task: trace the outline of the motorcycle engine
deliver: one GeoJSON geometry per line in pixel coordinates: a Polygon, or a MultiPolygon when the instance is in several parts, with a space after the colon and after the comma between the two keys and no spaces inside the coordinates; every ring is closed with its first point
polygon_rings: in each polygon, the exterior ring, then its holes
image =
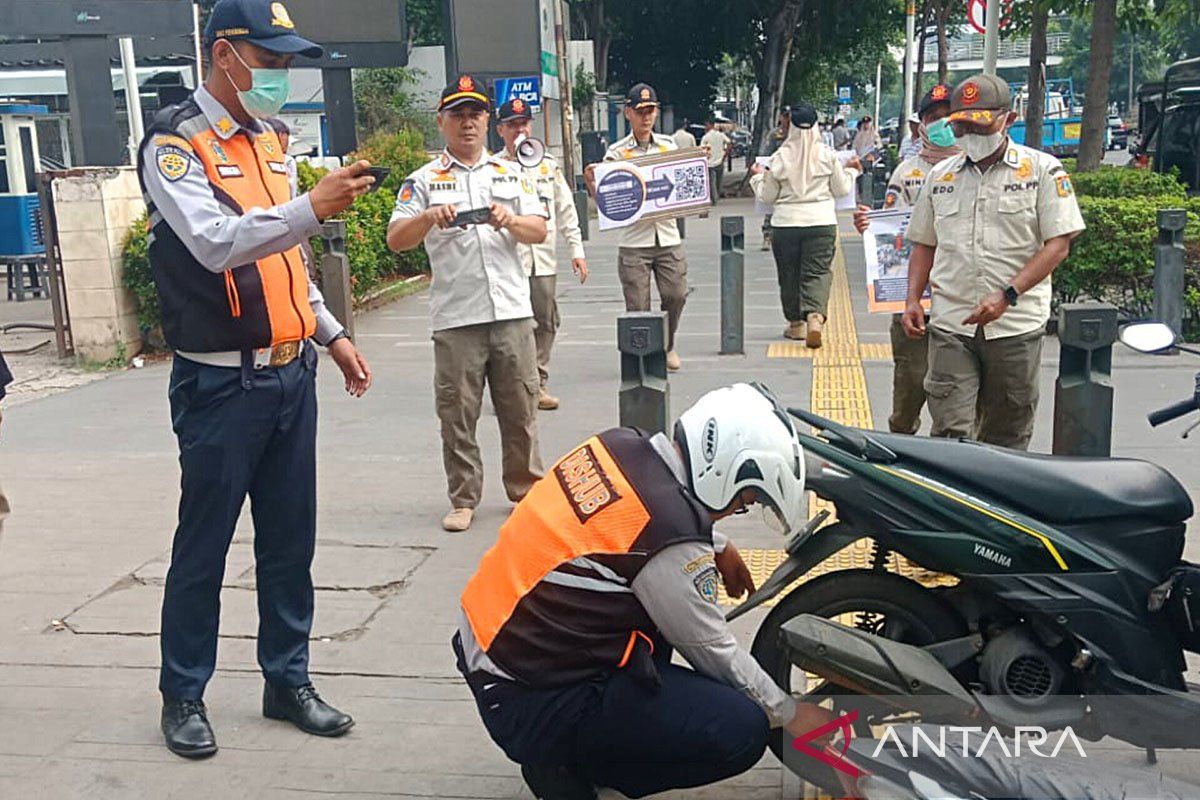
{"type": "Polygon", "coordinates": [[[1064,670],[1052,654],[1039,643],[1027,626],[1019,625],[1004,631],[985,646],[980,661],[980,678],[989,693],[1008,697],[1025,706],[1036,705],[1058,693],[1064,681],[1064,670]]]}

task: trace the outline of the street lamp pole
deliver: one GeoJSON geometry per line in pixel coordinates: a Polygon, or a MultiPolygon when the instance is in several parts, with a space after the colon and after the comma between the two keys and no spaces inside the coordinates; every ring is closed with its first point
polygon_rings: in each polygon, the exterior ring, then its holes
{"type": "Polygon", "coordinates": [[[985,5],[985,32],[983,73],[989,75],[995,75],[997,71],[999,31],[1001,14],[1003,9],[1000,0],[992,0],[985,5]]]}
{"type": "Polygon", "coordinates": [[[879,124],[880,112],[881,88],[882,62],[878,61],[877,66],[875,85],[875,99],[874,118],[877,128],[879,124]]]}
{"type": "Polygon", "coordinates": [[[906,0],[906,36],[905,41],[903,105],[898,116],[900,136],[900,141],[911,136],[906,121],[913,108],[914,49],[916,5],[915,0],[906,0]]]}

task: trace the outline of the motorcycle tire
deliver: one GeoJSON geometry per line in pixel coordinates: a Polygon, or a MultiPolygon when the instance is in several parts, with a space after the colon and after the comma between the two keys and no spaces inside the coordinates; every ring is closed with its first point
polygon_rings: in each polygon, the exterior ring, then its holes
{"type": "MultiPolygon", "coordinates": [[[[766,617],[757,632],[751,650],[753,656],[778,685],[790,693],[793,668],[781,643],[781,628],[784,623],[802,614],[831,618],[847,612],[872,612],[904,618],[911,633],[903,638],[906,643],[922,646],[963,636],[967,633],[966,624],[952,607],[932,592],[914,581],[892,573],[869,570],[845,570],[826,574],[802,584],[784,597],[766,617]]],[[[803,780],[827,790],[837,792],[842,788],[835,770],[813,759],[804,759],[789,766],[803,780]]],[[[769,742],[772,751],[784,764],[785,729],[772,729],[769,742]]],[[[848,690],[826,684],[809,694],[818,695],[824,693],[851,694],[848,690]]]]}

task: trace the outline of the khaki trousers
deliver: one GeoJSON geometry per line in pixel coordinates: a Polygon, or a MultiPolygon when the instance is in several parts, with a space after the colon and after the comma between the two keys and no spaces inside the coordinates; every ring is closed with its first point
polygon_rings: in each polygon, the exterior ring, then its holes
{"type": "Polygon", "coordinates": [[[890,334],[894,364],[892,412],[889,418],[889,430],[894,433],[914,434],[919,430],[921,411],[927,401],[924,383],[928,365],[928,335],[915,340],[907,336],[901,324],[902,315],[894,314],[892,320],[890,334]]]}
{"type": "Polygon", "coordinates": [[[531,303],[536,327],[534,332],[540,388],[544,389],[548,382],[548,366],[555,337],[561,321],[556,300],[556,275],[530,276],[531,303]]]}
{"type": "Polygon", "coordinates": [[[1001,446],[1024,450],[1028,448],[1039,398],[1039,375],[1044,333],[1041,329],[1028,334],[985,340],[981,326],[973,337],[952,334],[930,325],[928,329],[929,347],[929,369],[924,382],[933,423],[931,435],[945,437],[966,437],[1001,446]]]}
{"type": "Polygon", "coordinates": [[[659,291],[661,309],[668,313],[668,350],[673,350],[679,322],[687,297],[687,262],[681,245],[647,247],[620,247],[618,251],[618,273],[623,289],[627,311],[649,311],[651,307],[651,294],[650,281],[652,273],[659,291]]]}
{"type": "Polygon", "coordinates": [[[502,479],[509,500],[519,501],[544,473],[539,451],[536,418],[538,382],[532,320],[528,318],[473,325],[434,332],[435,400],[440,423],[449,500],[453,508],[476,508],[482,496],[483,467],[475,429],[480,415],[485,381],[488,385],[498,421],[502,448],[502,479]]]}

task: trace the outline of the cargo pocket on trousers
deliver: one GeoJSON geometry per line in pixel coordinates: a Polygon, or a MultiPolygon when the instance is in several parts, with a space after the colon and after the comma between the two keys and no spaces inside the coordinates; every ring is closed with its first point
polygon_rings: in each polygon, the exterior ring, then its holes
{"type": "Polygon", "coordinates": [[[937,400],[946,400],[952,395],[958,383],[956,380],[944,378],[935,377],[927,375],[923,383],[926,394],[930,399],[937,400]]]}

